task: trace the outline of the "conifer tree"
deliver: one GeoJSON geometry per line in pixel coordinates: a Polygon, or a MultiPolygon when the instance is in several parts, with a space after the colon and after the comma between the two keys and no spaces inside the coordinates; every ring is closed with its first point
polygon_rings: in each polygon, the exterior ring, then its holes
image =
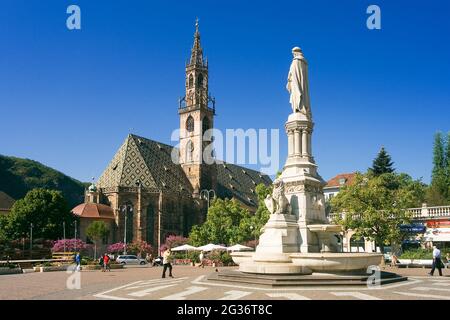
{"type": "Polygon", "coordinates": [[[374,160],[373,163],[372,168],[369,168],[369,171],[373,173],[376,176],[378,176],[385,173],[392,173],[396,170],[393,167],[393,163],[390,156],[383,147],[382,147],[377,156],[374,160]]]}
{"type": "Polygon", "coordinates": [[[450,203],[450,130],[447,134],[446,152],[445,157],[445,163],[447,186],[447,199],[450,203]]]}
{"type": "Polygon", "coordinates": [[[437,132],[434,136],[433,157],[433,170],[431,176],[431,184],[429,189],[427,198],[428,204],[433,205],[445,205],[448,195],[449,178],[448,177],[448,155],[450,151],[447,142],[447,147],[445,147],[444,137],[443,137],[441,132],[437,132]]]}

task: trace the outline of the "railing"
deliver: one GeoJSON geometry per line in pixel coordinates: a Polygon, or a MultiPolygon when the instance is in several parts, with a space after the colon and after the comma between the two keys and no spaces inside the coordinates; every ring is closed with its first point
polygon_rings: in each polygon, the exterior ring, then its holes
{"type": "Polygon", "coordinates": [[[415,219],[421,220],[422,219],[439,218],[446,217],[450,217],[450,206],[439,206],[429,207],[425,204],[420,208],[412,208],[407,210],[412,214],[412,218],[415,219]]]}
{"type": "MultiPolygon", "coordinates": [[[[437,218],[450,218],[450,206],[437,206],[429,207],[425,204],[420,208],[410,208],[406,210],[411,214],[412,220],[423,220],[437,218]]],[[[328,219],[331,223],[336,217],[345,217],[345,213],[331,213],[328,215],[328,219]]],[[[358,215],[353,215],[353,217],[358,218],[358,215]]]]}

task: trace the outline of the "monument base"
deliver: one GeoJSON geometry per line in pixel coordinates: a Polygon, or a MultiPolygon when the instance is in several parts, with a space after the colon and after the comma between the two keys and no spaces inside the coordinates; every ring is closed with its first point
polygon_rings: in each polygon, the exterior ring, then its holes
{"type": "MultiPolygon", "coordinates": [[[[292,274],[288,275],[284,274],[260,274],[246,273],[235,270],[225,270],[217,273],[214,273],[208,276],[207,281],[222,281],[230,283],[242,284],[275,287],[304,287],[317,286],[328,287],[343,286],[347,287],[352,286],[367,286],[369,281],[370,286],[371,282],[370,274],[330,274],[314,273],[311,275],[304,275],[292,274]]],[[[380,273],[379,282],[376,284],[383,285],[408,280],[408,278],[394,273],[384,272],[384,271],[380,273]]]]}

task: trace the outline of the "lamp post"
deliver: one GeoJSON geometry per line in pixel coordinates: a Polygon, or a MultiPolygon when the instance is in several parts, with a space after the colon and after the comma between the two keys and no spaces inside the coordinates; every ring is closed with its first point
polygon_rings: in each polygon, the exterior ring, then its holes
{"type": "Polygon", "coordinates": [[[133,210],[132,206],[129,204],[125,204],[120,207],[121,212],[125,213],[124,214],[124,249],[123,254],[125,255],[127,254],[126,250],[127,238],[127,218],[128,212],[132,212],[133,210]]]}
{"type": "Polygon", "coordinates": [[[63,220],[63,241],[64,249],[64,253],[66,252],[66,248],[65,237],[66,239],[65,234],[65,223],[63,220]]]}
{"type": "Polygon", "coordinates": [[[204,189],[200,191],[200,197],[206,200],[207,200],[208,207],[209,209],[210,204],[211,194],[212,192],[213,198],[214,200],[216,196],[216,195],[215,191],[211,189],[210,190],[204,189]]]}
{"type": "Polygon", "coordinates": [[[32,250],[33,234],[33,223],[30,223],[30,257],[32,260],[32,250]]]}
{"type": "Polygon", "coordinates": [[[76,243],[77,237],[77,222],[76,220],[74,221],[75,225],[74,235],[75,241],[75,251],[77,251],[77,241],[76,243]]]}

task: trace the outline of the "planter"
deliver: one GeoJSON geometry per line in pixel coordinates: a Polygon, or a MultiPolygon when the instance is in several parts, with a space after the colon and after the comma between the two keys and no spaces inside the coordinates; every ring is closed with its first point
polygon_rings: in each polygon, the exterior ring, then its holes
{"type": "Polygon", "coordinates": [[[69,266],[70,265],[64,265],[60,266],[56,266],[40,267],[34,267],[35,272],[45,272],[62,271],[66,271],[69,266]]]}
{"type": "Polygon", "coordinates": [[[237,265],[238,265],[243,262],[248,262],[252,261],[252,259],[254,252],[234,252],[230,254],[232,255],[231,256],[233,260],[233,262],[237,265]]]}
{"type": "Polygon", "coordinates": [[[431,259],[399,259],[399,261],[400,265],[404,265],[407,267],[431,267],[433,262],[433,260],[431,259]]]}
{"type": "MultiPolygon", "coordinates": [[[[89,271],[90,270],[100,270],[103,268],[99,265],[82,265],[81,268],[81,270],[89,271]]],[[[124,265],[122,264],[114,264],[110,265],[111,270],[116,269],[123,269],[124,267],[124,265]]]]}
{"type": "Polygon", "coordinates": [[[23,273],[22,269],[18,268],[0,268],[0,275],[17,274],[23,273]]]}

